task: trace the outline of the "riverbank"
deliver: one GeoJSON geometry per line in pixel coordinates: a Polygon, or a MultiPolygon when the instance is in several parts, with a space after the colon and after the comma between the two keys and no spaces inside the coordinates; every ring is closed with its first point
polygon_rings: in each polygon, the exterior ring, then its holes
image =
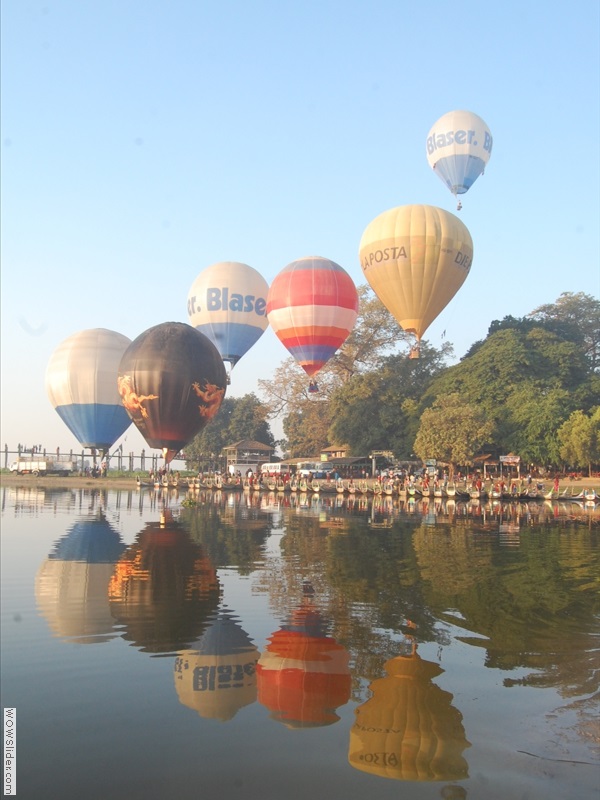
{"type": "Polygon", "coordinates": [[[93,477],[71,475],[67,476],[44,476],[0,474],[0,486],[13,486],[39,488],[94,488],[111,489],[136,488],[136,475],[128,476],[106,477],[91,478],[93,477]]]}
{"type": "MultiPolygon", "coordinates": [[[[91,478],[93,477],[71,475],[67,476],[47,476],[17,475],[10,473],[0,473],[0,486],[18,486],[42,488],[53,488],[126,489],[136,488],[137,484],[136,478],[138,474],[91,478]]],[[[574,491],[578,488],[595,488],[600,494],[600,479],[596,477],[573,480],[565,478],[560,481],[560,492],[570,486],[574,491]]],[[[545,481],[546,492],[552,489],[553,481],[545,481]]],[[[369,483],[375,482],[369,479],[369,483]]],[[[186,480],[182,476],[182,481],[186,480]]]]}

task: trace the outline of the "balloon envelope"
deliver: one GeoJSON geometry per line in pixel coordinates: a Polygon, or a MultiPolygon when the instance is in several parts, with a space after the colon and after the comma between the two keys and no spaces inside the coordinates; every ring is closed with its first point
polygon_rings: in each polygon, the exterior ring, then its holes
{"type": "Polygon", "coordinates": [[[316,374],[346,340],[354,325],[358,312],[358,295],[352,279],[343,268],[331,260],[320,257],[307,257],[292,262],[277,275],[269,290],[267,305],[268,320],[276,334],[293,357],[309,376],[316,374]]]}
{"type": "Polygon", "coordinates": [[[150,328],[135,339],[124,353],[119,366],[118,385],[123,404],[134,423],[151,447],[163,449],[166,461],[170,461],[194,436],[202,430],[219,409],[226,390],[226,371],[217,349],[204,335],[185,323],[168,322],[150,328]]]}
{"type": "Polygon", "coordinates": [[[491,156],[493,140],[490,130],[484,121],[473,112],[459,110],[449,112],[440,118],[429,131],[426,142],[427,157],[429,164],[454,195],[466,193],[485,168],[491,156]]]}
{"type": "Polygon", "coordinates": [[[460,288],[469,273],[473,256],[473,244],[468,228],[454,215],[437,207],[425,205],[406,205],[389,210],[376,217],[365,229],[360,243],[359,254],[362,270],[372,289],[405,331],[414,333],[419,341],[426,330],[460,288]]]}
{"type": "Polygon", "coordinates": [[[210,339],[218,350],[223,360],[230,362],[232,366],[254,345],[268,326],[266,308],[268,285],[265,279],[253,268],[243,263],[235,262],[219,262],[208,267],[197,276],[188,294],[188,315],[190,324],[210,339]]]}
{"type": "Polygon", "coordinates": [[[117,387],[117,375],[120,361],[131,340],[119,333],[106,329],[98,328],[81,331],[69,337],[60,344],[51,356],[46,373],[46,388],[50,401],[65,424],[83,446],[107,450],[132,423],[121,402],[117,387]]]}

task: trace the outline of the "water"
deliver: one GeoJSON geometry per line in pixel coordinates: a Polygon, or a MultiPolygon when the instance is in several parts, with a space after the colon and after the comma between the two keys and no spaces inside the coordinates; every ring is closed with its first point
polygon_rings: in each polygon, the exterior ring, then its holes
{"type": "Polygon", "coordinates": [[[572,504],[408,504],[394,498],[287,497],[224,492],[200,493],[191,504],[183,491],[3,488],[2,495],[2,706],[17,707],[17,795],[23,798],[198,798],[336,798],[555,799],[598,797],[600,752],[598,728],[600,509],[572,504]]]}

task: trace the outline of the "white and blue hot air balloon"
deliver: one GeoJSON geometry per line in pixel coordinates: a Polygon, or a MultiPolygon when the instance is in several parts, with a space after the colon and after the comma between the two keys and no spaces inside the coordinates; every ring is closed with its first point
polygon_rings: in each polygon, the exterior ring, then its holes
{"type": "Polygon", "coordinates": [[[216,263],[203,270],[195,279],[188,294],[187,310],[190,324],[211,340],[231,370],[239,360],[257,341],[268,326],[266,307],[269,285],[257,270],[241,262],[224,261],[216,263]]]}
{"type": "Polygon", "coordinates": [[[52,355],[46,371],[46,389],[50,400],[60,417],[82,446],[106,452],[131,424],[131,420],[121,401],[117,386],[118,370],[121,358],[132,341],[120,333],[101,328],[81,331],[65,339],[56,349],[52,355]]]}
{"type": "MultiPolygon", "coordinates": [[[[490,130],[484,121],[474,113],[462,110],[455,110],[447,113],[437,120],[429,132],[426,141],[426,151],[429,164],[455,197],[467,192],[476,180],[484,171],[492,152],[493,140],[490,130]]],[[[459,210],[462,205],[458,202],[459,210]]]]}

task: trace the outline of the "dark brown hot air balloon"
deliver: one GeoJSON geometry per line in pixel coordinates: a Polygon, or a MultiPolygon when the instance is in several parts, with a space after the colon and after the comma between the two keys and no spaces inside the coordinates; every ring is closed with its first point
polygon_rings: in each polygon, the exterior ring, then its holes
{"type": "Polygon", "coordinates": [[[138,336],[125,351],[119,366],[118,387],[123,405],[151,448],[161,448],[167,464],[217,413],[225,394],[227,381],[226,371],[218,351],[208,338],[186,323],[168,322],[153,327],[138,336]]]}

